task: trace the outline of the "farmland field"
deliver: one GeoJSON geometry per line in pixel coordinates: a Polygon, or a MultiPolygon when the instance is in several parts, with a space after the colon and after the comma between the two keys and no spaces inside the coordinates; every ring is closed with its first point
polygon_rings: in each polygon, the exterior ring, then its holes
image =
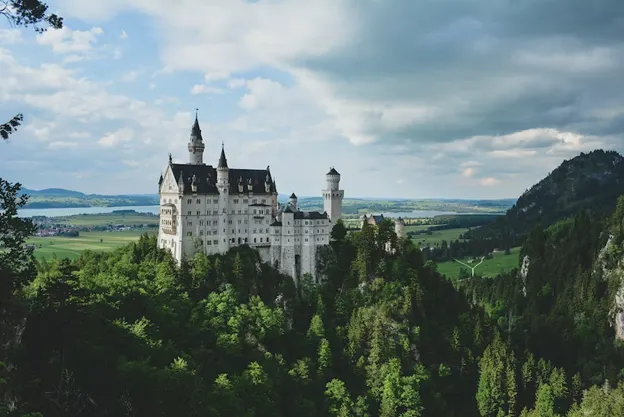
{"type": "Polygon", "coordinates": [[[98,215],[94,214],[86,214],[63,217],[57,217],[59,223],[65,223],[77,226],[85,226],[118,225],[131,226],[145,224],[153,224],[157,225],[160,217],[156,216],[145,215],[140,213],[119,214],[115,213],[110,214],[102,214],[98,215]]]}
{"type": "MultiPolygon", "coordinates": [[[[51,259],[54,253],[58,258],[64,258],[75,259],[79,257],[81,252],[85,250],[102,251],[111,251],[119,247],[138,240],[140,236],[145,231],[116,231],[112,232],[81,232],[79,237],[33,237],[28,239],[27,243],[36,247],[34,254],[38,259],[45,258],[51,259]]],[[[154,231],[149,232],[154,234],[154,231]]]]}
{"type": "MultiPolygon", "coordinates": [[[[485,259],[482,264],[475,269],[475,275],[486,277],[494,277],[498,274],[509,271],[519,266],[520,247],[511,248],[511,252],[508,256],[502,252],[494,253],[492,259],[485,259]]],[[[445,261],[447,262],[438,263],[437,266],[438,272],[445,276],[449,279],[454,280],[458,278],[461,268],[466,269],[470,273],[469,269],[454,261],[445,261]]],[[[469,264],[467,259],[459,259],[463,262],[469,264]]],[[[478,260],[472,263],[472,265],[478,264],[478,260]]]]}
{"type": "MultiPolygon", "coordinates": [[[[419,244],[421,247],[440,244],[444,239],[448,242],[457,240],[461,234],[465,233],[469,228],[457,228],[453,229],[431,231],[431,234],[422,234],[411,236],[413,242],[419,244]]],[[[405,226],[406,233],[411,231],[424,230],[431,226],[423,225],[417,225],[413,226],[405,226]]]]}

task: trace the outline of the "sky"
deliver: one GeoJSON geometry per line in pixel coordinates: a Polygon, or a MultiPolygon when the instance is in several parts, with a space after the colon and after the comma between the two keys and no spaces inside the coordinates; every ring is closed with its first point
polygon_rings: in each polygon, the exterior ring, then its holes
{"type": "Polygon", "coordinates": [[[63,188],[100,194],[158,193],[158,178],[167,165],[169,152],[178,163],[188,162],[187,143],[197,107],[205,145],[204,162],[216,165],[223,142],[230,167],[264,169],[268,164],[281,194],[319,195],[331,165],[341,173],[346,197],[445,198],[515,198],[565,160],[596,148],[624,151],[624,1],[620,0],[179,0],[174,3],[164,0],[49,0],[50,11],[63,16],[65,28],[37,34],[30,28],[13,28],[0,20],[0,120],[5,121],[21,111],[25,124],[7,143],[0,143],[0,177],[32,189],[63,188]]]}

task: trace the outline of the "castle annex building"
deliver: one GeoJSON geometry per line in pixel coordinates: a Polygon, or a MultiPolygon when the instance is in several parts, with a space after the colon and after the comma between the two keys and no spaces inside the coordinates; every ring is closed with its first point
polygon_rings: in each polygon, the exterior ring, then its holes
{"type": "Polygon", "coordinates": [[[257,249],[263,260],[274,265],[282,272],[297,278],[306,272],[316,276],[316,255],[319,247],[328,244],[333,223],[340,218],[344,191],[339,189],[340,175],[333,167],[326,175],[326,189],[322,191],[324,202],[324,212],[304,212],[297,209],[297,197],[293,192],[286,205],[279,205],[276,183],[269,169],[238,169],[229,167],[223,145],[216,168],[203,162],[204,144],[198,120],[196,116],[188,144],[189,162],[185,164],[175,164],[169,155],[169,162],[159,181],[160,209],[160,221],[158,237],[159,247],[169,250],[179,263],[183,257],[191,258],[198,250],[208,254],[225,253],[232,247],[245,244],[257,249]]]}

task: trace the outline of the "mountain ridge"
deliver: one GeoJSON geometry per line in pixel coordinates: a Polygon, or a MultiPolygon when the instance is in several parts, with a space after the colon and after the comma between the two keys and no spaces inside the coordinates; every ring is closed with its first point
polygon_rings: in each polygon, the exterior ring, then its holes
{"type": "Polygon", "coordinates": [[[469,232],[466,236],[472,239],[488,239],[497,240],[509,246],[515,246],[534,228],[539,226],[545,228],[584,210],[589,210],[597,214],[610,212],[614,209],[618,197],[624,193],[624,158],[618,152],[599,149],[586,153],[581,153],[575,157],[564,161],[545,177],[523,193],[506,213],[494,222],[469,232]]]}

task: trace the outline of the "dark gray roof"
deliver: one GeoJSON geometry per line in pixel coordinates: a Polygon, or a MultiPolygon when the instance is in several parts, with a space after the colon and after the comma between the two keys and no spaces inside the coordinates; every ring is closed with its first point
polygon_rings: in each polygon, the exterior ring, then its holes
{"type": "MultiPolygon", "coordinates": [[[[184,187],[184,194],[192,194],[191,184],[194,175],[197,188],[197,194],[218,194],[218,190],[216,186],[217,173],[215,168],[209,165],[177,164],[170,164],[175,178],[179,181],[181,173],[183,177],[184,187]]],[[[250,193],[249,186],[252,186],[253,195],[267,195],[265,187],[265,183],[267,171],[262,169],[258,170],[248,169],[229,169],[228,175],[230,184],[229,193],[234,195],[239,193],[238,185],[241,178],[244,193],[250,193]]],[[[275,184],[271,183],[269,194],[277,192],[275,184]]]]}
{"type": "Polygon", "coordinates": [[[218,163],[218,168],[228,168],[226,156],[225,155],[224,148],[222,145],[222,148],[220,156],[218,163]]]}
{"type": "Polygon", "coordinates": [[[322,213],[315,211],[297,211],[294,215],[294,219],[301,219],[312,220],[327,219],[328,217],[327,213],[326,212],[322,213]]]}
{"type": "Polygon", "coordinates": [[[376,224],[382,222],[384,220],[384,216],[381,214],[379,215],[371,215],[371,216],[374,220],[376,224]]]}
{"type": "Polygon", "coordinates": [[[293,192],[289,198],[291,199],[295,199],[297,198],[294,192],[293,192]]]}
{"type": "Polygon", "coordinates": [[[195,121],[192,127],[191,134],[191,140],[192,138],[196,138],[201,141],[202,141],[201,129],[200,129],[198,121],[197,114],[196,115],[195,121]]]}
{"type": "Polygon", "coordinates": [[[161,173],[159,181],[159,185],[162,184],[163,180],[163,177],[161,173]]]}
{"type": "Polygon", "coordinates": [[[325,175],[340,175],[335,169],[333,166],[328,173],[325,175]]]}
{"type": "Polygon", "coordinates": [[[280,227],[282,226],[282,222],[276,220],[269,225],[271,226],[275,226],[280,227]]]}

